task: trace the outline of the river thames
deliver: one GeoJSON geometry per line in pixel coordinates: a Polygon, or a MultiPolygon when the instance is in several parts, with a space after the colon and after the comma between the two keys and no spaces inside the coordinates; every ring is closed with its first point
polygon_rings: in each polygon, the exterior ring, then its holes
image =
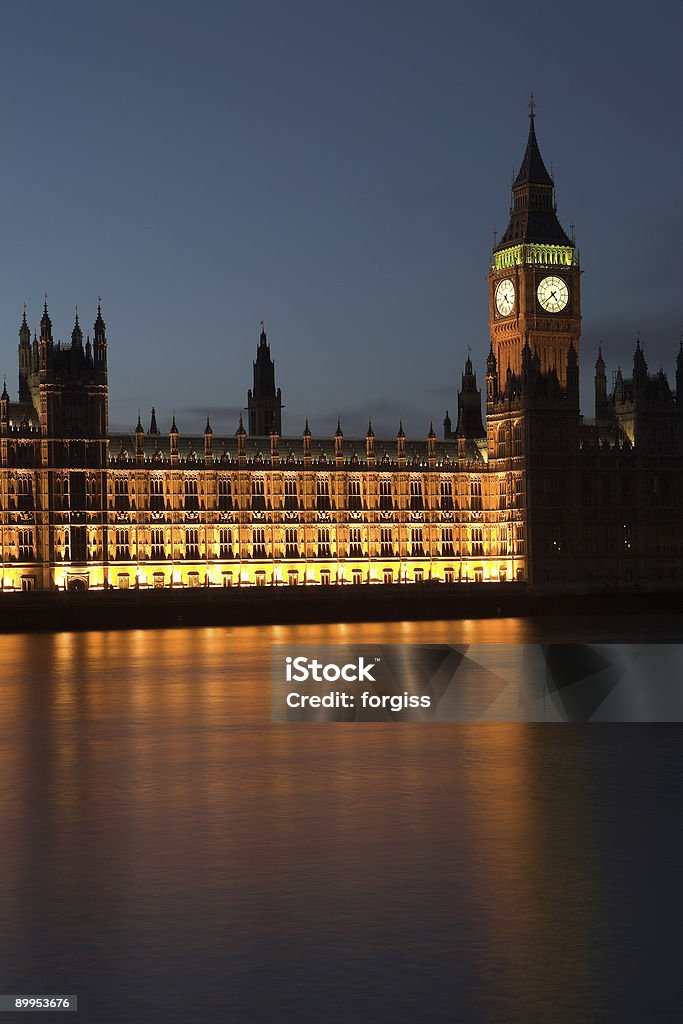
{"type": "Polygon", "coordinates": [[[0,636],[0,878],[0,993],[78,994],[80,1022],[349,1021],[550,1022],[671,1022],[680,1020],[681,996],[683,728],[678,725],[273,724],[270,719],[270,652],[272,643],[530,643],[552,638],[683,641],[680,620],[652,619],[573,623],[496,620],[17,635],[0,636]]]}

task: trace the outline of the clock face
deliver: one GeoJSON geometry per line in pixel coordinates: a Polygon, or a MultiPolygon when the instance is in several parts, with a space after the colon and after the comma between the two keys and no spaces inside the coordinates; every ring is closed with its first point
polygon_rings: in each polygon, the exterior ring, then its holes
{"type": "Polygon", "coordinates": [[[512,280],[508,279],[503,279],[497,286],[495,293],[495,302],[498,313],[502,316],[506,316],[510,314],[514,308],[515,298],[515,288],[512,280]]]}
{"type": "Polygon", "coordinates": [[[554,276],[550,276],[542,279],[538,286],[537,292],[538,300],[543,309],[549,312],[559,312],[565,308],[569,299],[569,293],[567,284],[564,280],[554,276]]]}

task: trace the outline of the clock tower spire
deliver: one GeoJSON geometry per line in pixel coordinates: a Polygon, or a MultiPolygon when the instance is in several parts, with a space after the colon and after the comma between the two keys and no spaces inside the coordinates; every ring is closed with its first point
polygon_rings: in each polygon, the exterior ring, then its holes
{"type": "Polygon", "coordinates": [[[557,216],[554,182],[544,163],[537,140],[535,126],[536,104],[531,96],[528,139],[519,171],[513,183],[509,222],[506,231],[493,249],[490,274],[490,324],[492,345],[499,373],[506,373],[508,365],[513,374],[521,374],[524,343],[538,356],[542,373],[554,369],[562,386],[566,385],[567,357],[572,344],[577,354],[580,331],[580,274],[577,251],[573,241],[564,231],[557,216]]]}

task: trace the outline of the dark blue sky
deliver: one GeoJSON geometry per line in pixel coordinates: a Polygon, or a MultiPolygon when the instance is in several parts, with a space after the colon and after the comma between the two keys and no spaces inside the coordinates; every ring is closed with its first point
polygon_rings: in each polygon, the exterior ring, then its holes
{"type": "Polygon", "coordinates": [[[574,220],[583,268],[582,400],[585,414],[592,415],[592,377],[598,338],[611,372],[619,361],[629,370],[638,329],[651,370],[664,366],[671,376],[683,320],[681,240],[683,225],[682,11],[678,2],[638,9],[621,3],[537,5],[373,2],[128,3],[98,4],[66,1],[3,6],[0,43],[1,179],[0,366],[15,391],[17,330],[24,301],[32,328],[38,324],[43,292],[47,290],[55,337],[69,338],[76,303],[83,322],[91,326],[99,293],[109,331],[111,429],[127,429],[155,403],[163,431],[175,407],[181,432],[201,429],[208,409],[216,431],[234,431],[250,380],[261,318],[265,320],[284,401],[283,432],[299,433],[307,414],[314,433],[332,433],[339,413],[346,433],[364,431],[370,414],[376,431],[394,434],[400,415],[409,434],[421,436],[456,406],[456,390],[469,344],[481,382],[488,342],[487,273],[493,230],[506,227],[511,175],[525,148],[529,91],[537,100],[537,131],[544,159],[554,167],[560,219],[567,230],[574,220]]]}

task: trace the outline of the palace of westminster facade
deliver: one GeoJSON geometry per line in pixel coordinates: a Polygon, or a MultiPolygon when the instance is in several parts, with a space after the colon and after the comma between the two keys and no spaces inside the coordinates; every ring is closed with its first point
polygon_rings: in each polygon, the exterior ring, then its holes
{"type": "Polygon", "coordinates": [[[168,434],[160,434],[153,409],[148,430],[139,420],[134,434],[109,434],[106,329],[99,306],[92,339],[84,339],[77,315],[69,347],[54,342],[47,303],[33,339],[24,313],[19,332],[19,395],[12,402],[5,386],[0,401],[0,449],[1,585],[3,590],[252,585],[407,583],[431,580],[446,583],[526,581],[538,588],[678,586],[683,579],[683,344],[678,354],[675,391],[663,373],[650,374],[638,341],[629,378],[616,373],[609,387],[601,353],[595,367],[595,419],[587,422],[579,412],[580,267],[577,250],[557,219],[553,183],[538,150],[532,108],[526,152],[513,187],[509,227],[493,251],[490,270],[490,349],[486,365],[485,427],[476,377],[468,357],[462,379],[455,430],[447,414],[442,439],[407,440],[400,426],[395,439],[377,440],[370,426],[364,438],[348,439],[339,425],[333,438],[313,439],[307,425],[299,437],[281,437],[281,400],[265,331],[261,333],[248,400],[248,425],[226,439],[215,439],[208,421],[203,435],[181,436],[174,419],[168,434]]]}

